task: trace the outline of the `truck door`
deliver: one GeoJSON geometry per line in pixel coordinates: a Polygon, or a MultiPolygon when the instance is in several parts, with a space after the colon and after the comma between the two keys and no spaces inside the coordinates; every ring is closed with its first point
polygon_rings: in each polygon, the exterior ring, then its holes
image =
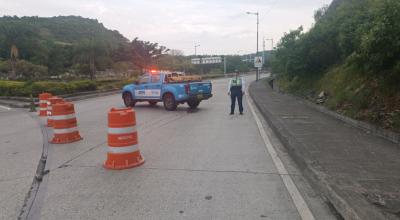
{"type": "Polygon", "coordinates": [[[157,100],[161,99],[161,84],[162,86],[161,79],[161,75],[159,74],[150,74],[150,78],[149,82],[145,87],[147,99],[157,99],[157,100]]]}
{"type": "Polygon", "coordinates": [[[149,74],[143,74],[139,79],[139,83],[135,88],[135,92],[134,90],[135,95],[135,99],[145,99],[146,97],[146,91],[145,89],[148,84],[149,84],[150,76],[149,74]]]}

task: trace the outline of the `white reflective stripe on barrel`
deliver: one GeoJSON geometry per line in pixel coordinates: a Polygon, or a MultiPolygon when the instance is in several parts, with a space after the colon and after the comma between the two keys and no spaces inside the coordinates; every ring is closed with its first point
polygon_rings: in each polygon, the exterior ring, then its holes
{"type": "Polygon", "coordinates": [[[54,134],[62,134],[71,133],[79,130],[78,129],[77,127],[71,127],[73,128],[58,129],[54,128],[54,134]]]}
{"type": "Polygon", "coordinates": [[[45,100],[40,100],[39,103],[46,103],[47,105],[47,101],[45,100]]]}
{"type": "Polygon", "coordinates": [[[75,118],[75,114],[70,114],[66,115],[53,115],[52,118],[54,120],[64,120],[71,119],[75,118]]]}
{"type": "Polygon", "coordinates": [[[47,111],[47,108],[45,108],[41,107],[40,110],[41,111],[47,111]]]}
{"type": "Polygon", "coordinates": [[[136,144],[134,145],[123,147],[114,147],[108,146],[108,153],[113,153],[117,154],[124,153],[131,153],[139,150],[138,145],[136,144]]]}
{"type": "Polygon", "coordinates": [[[51,115],[52,108],[53,107],[49,106],[47,108],[47,114],[48,116],[51,115]]]}
{"type": "Polygon", "coordinates": [[[108,133],[111,134],[123,134],[132,133],[137,131],[136,126],[130,126],[130,127],[114,128],[108,128],[108,133]]]}

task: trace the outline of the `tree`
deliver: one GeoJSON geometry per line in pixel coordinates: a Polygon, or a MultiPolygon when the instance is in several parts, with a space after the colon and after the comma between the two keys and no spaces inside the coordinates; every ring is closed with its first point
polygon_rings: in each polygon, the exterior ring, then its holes
{"type": "MultiPolygon", "coordinates": [[[[3,57],[9,57],[11,64],[12,68],[10,78],[15,79],[17,74],[16,69],[16,63],[19,57],[23,57],[28,55],[29,48],[33,46],[30,45],[35,45],[34,42],[36,42],[37,36],[34,29],[31,25],[27,25],[20,21],[13,21],[5,23],[0,23],[0,47],[7,48],[2,54],[3,57]],[[3,53],[9,50],[8,54],[3,53]]],[[[12,19],[10,16],[8,19],[12,19]]]]}
{"type": "Polygon", "coordinates": [[[19,53],[18,52],[18,48],[14,45],[16,44],[12,44],[10,53],[10,57],[11,67],[12,69],[10,78],[13,79],[17,78],[16,77],[16,61],[17,63],[19,53]]]}
{"type": "Polygon", "coordinates": [[[170,49],[168,52],[169,55],[174,56],[184,56],[184,52],[181,50],[174,49],[170,49]]]}
{"type": "Polygon", "coordinates": [[[158,43],[153,43],[146,41],[139,40],[138,38],[135,38],[131,43],[132,58],[135,65],[140,68],[143,69],[151,67],[154,65],[156,60],[163,54],[169,51],[170,50],[163,46],[159,46],[158,43]]]}
{"type": "Polygon", "coordinates": [[[93,38],[91,39],[87,39],[83,40],[76,45],[75,48],[74,52],[75,56],[75,61],[81,63],[85,63],[89,65],[89,75],[91,80],[94,80],[94,78],[96,74],[96,61],[102,57],[107,56],[108,53],[107,46],[104,42],[98,39],[93,38]]]}

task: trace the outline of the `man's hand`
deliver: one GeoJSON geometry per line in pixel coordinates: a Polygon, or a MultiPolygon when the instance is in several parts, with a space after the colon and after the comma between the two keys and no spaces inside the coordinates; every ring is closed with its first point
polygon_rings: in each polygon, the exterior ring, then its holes
{"type": "Polygon", "coordinates": [[[245,95],[245,91],[242,91],[242,95],[245,95]]]}
{"type": "Polygon", "coordinates": [[[231,92],[228,92],[228,96],[232,95],[231,94],[231,92]]]}

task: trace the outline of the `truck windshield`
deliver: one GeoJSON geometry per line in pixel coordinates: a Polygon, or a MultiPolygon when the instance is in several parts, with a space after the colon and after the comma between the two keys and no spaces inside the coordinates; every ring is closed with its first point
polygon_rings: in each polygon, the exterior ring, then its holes
{"type": "Polygon", "coordinates": [[[149,82],[149,76],[150,75],[146,74],[142,76],[141,76],[139,80],[140,85],[141,84],[144,84],[149,82]]]}
{"type": "Polygon", "coordinates": [[[153,83],[158,83],[160,80],[160,74],[154,74],[150,76],[152,77],[151,78],[150,82],[153,83]]]}

